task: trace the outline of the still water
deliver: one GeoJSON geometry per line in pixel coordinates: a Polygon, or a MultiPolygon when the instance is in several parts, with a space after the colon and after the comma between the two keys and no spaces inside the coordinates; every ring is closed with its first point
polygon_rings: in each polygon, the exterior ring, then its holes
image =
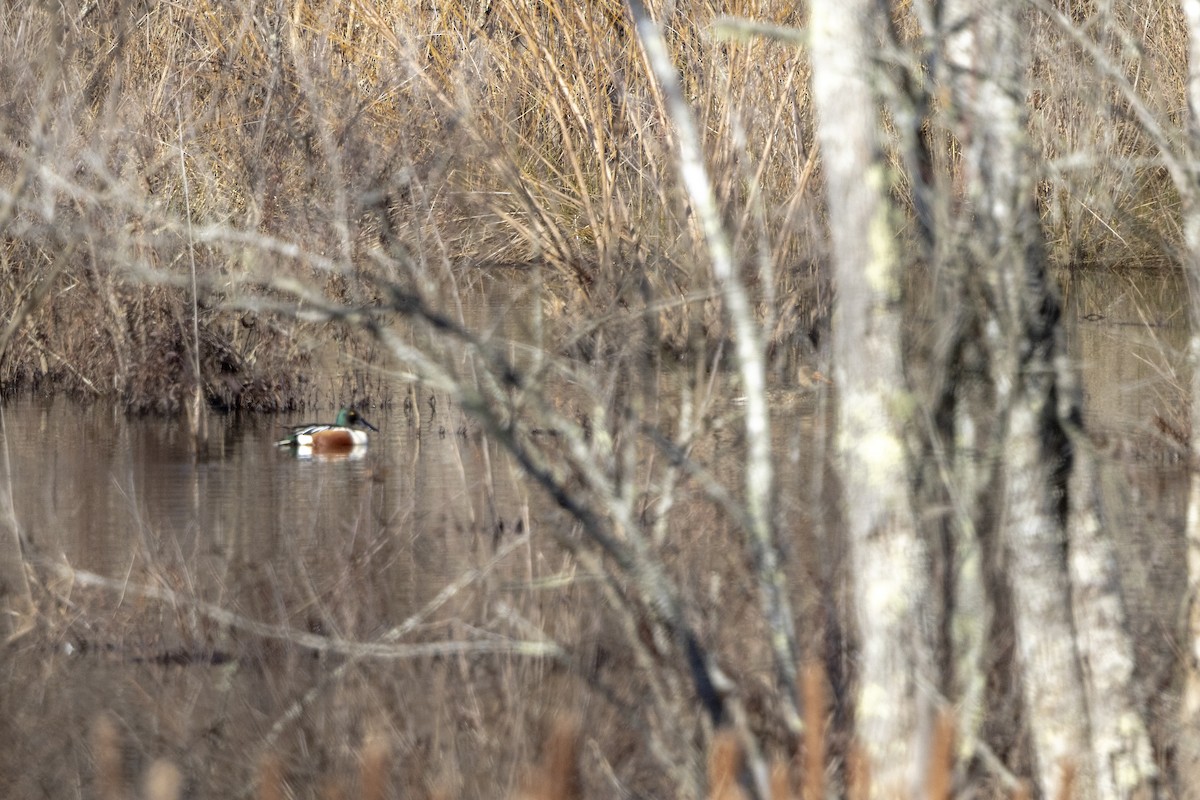
{"type": "MultiPolygon", "coordinates": [[[[296,645],[306,635],[333,642],[374,642],[405,622],[404,646],[445,641],[504,645],[528,637],[509,620],[540,625],[532,579],[557,572],[561,559],[526,545],[527,493],[489,442],[443,402],[435,412],[423,396],[421,413],[362,409],[380,431],[355,457],[305,458],[275,444],[284,428],[311,419],[249,415],[212,416],[208,442],[196,456],[185,429],[175,420],[131,419],[99,404],[83,406],[64,400],[14,400],[3,407],[4,442],[15,520],[32,564],[41,628],[0,659],[0,738],[7,743],[0,768],[0,797],[98,797],[96,725],[106,719],[124,782],[135,785],[154,759],[166,759],[187,775],[188,797],[256,796],[259,766],[274,757],[296,796],[323,796],[322,781],[353,786],[359,746],[375,730],[405,744],[404,761],[391,771],[407,786],[435,780],[469,793],[474,759],[501,741],[479,742],[464,719],[478,713],[452,685],[490,686],[496,703],[543,682],[536,659],[498,656],[488,662],[508,665],[506,676],[452,676],[438,656],[353,659],[346,652],[296,645]],[[109,579],[104,588],[45,569],[51,562],[109,579]],[[204,610],[215,607],[283,634],[225,624],[204,610]],[[450,597],[431,602],[472,569],[480,572],[450,597]]],[[[531,702],[512,724],[535,724],[543,706],[531,702]]]]}
{"type": "MultiPolygon", "coordinates": [[[[124,774],[132,782],[154,758],[168,758],[188,776],[191,797],[253,796],[262,757],[279,752],[294,796],[319,796],[319,776],[340,775],[353,787],[360,743],[374,730],[384,730],[399,750],[391,775],[398,786],[444,786],[461,796],[502,796],[517,782],[548,711],[578,707],[584,689],[544,661],[519,657],[351,661],[216,623],[188,603],[190,598],[266,624],[343,641],[374,642],[402,621],[416,619],[404,642],[513,641],[541,632],[577,650],[594,649],[599,664],[606,634],[594,588],[554,543],[548,529],[565,523],[496,445],[444,399],[418,394],[413,407],[360,409],[379,428],[366,451],[347,458],[304,458],[274,444],[287,425],[333,418],[335,407],[300,416],[230,415],[209,417],[209,441],[197,451],[179,420],[133,419],[100,404],[82,406],[63,399],[16,399],[3,406],[3,491],[11,493],[14,521],[34,565],[63,564],[116,581],[116,588],[90,591],[36,569],[37,593],[54,598],[50,645],[13,650],[0,677],[0,740],[11,742],[0,765],[0,796],[95,796],[92,731],[99,714],[116,721],[124,774]],[[474,569],[481,576],[443,603],[439,593],[474,569]],[[148,597],[139,586],[170,592],[177,602],[148,597]]],[[[1186,338],[1180,282],[1164,275],[1082,276],[1067,291],[1070,348],[1077,360],[1089,429],[1100,438],[1106,517],[1119,547],[1143,680],[1158,717],[1168,720],[1183,558],[1180,533],[1186,481],[1180,453],[1163,431],[1183,425],[1187,377],[1179,372],[1186,338]]],[[[828,390],[780,402],[775,411],[780,525],[791,534],[797,616],[819,618],[832,595],[837,522],[825,520],[837,483],[813,463],[829,454],[828,390]]],[[[750,586],[737,587],[742,551],[703,503],[681,504],[664,547],[686,562],[697,596],[708,593],[726,616],[754,605],[750,586]]],[[[737,424],[728,424],[692,455],[732,486],[739,478],[737,424]]],[[[618,734],[602,751],[617,751],[627,714],[616,701],[592,706],[588,725],[618,734]]],[[[722,622],[712,636],[736,636],[737,625],[722,622]]],[[[716,414],[736,422],[733,406],[716,414]]]]}
{"type": "MultiPolygon", "coordinates": [[[[69,563],[109,574],[128,566],[139,551],[173,550],[197,566],[212,558],[270,564],[284,545],[302,550],[400,532],[415,543],[431,532],[467,531],[519,522],[523,511],[512,481],[488,476],[483,437],[469,434],[466,421],[452,410],[419,415],[364,409],[364,415],[381,429],[368,447],[346,455],[303,457],[290,448],[274,446],[288,425],[312,421],[308,418],[258,415],[214,415],[209,418],[209,442],[196,454],[180,420],[131,419],[101,404],[82,406],[63,399],[41,400],[20,399],[5,406],[5,440],[13,467],[11,479],[18,525],[37,553],[63,555],[69,563]]],[[[308,415],[333,418],[336,409],[308,415]]]]}

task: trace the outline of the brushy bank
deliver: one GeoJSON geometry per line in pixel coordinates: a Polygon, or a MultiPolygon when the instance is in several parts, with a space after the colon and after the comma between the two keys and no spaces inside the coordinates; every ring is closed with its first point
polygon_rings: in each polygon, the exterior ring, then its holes
{"type": "MultiPolygon", "coordinates": [[[[561,347],[571,355],[602,355],[606,341],[637,342],[675,355],[708,354],[725,335],[697,233],[676,177],[671,130],[622,3],[427,2],[246,4],[228,0],[188,6],[117,2],[15,7],[0,24],[0,78],[9,89],[0,115],[0,306],[19,309],[4,334],[0,387],[114,396],[133,410],[174,412],[198,380],[215,406],[267,409],[304,405],[315,343],[341,337],[336,346],[361,357],[370,349],[353,332],[307,321],[294,301],[297,285],[321,302],[368,308],[389,287],[420,293],[434,306],[451,306],[457,289],[496,265],[535,265],[543,304],[565,332],[604,314],[589,336],[561,347]]],[[[705,132],[708,159],[738,259],[755,288],[774,353],[811,349],[829,312],[819,186],[804,49],[762,38],[714,35],[711,5],[683,1],[656,10],[705,132]]],[[[1178,237],[1174,202],[1143,138],[1072,38],[1048,21],[1039,26],[1030,127],[1046,160],[1041,192],[1048,237],[1063,264],[1163,263],[1178,237]]],[[[1089,29],[1164,117],[1181,106],[1184,35],[1175,7],[1118,7],[1110,25],[1089,29]]],[[[718,10],[786,26],[804,25],[804,4],[780,3],[744,9],[736,3],[718,10]]],[[[938,144],[952,164],[954,144],[938,144]]]]}

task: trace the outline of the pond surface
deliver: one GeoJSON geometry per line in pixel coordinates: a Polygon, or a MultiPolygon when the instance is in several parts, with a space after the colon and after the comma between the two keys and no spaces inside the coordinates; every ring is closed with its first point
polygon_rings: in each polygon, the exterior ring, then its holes
{"type": "Polygon", "coordinates": [[[1077,272],[1065,289],[1068,343],[1078,369],[1086,423],[1099,455],[1103,519],[1117,547],[1125,599],[1137,651],[1139,679],[1151,711],[1152,736],[1160,735],[1159,742],[1172,740],[1177,711],[1175,704],[1184,584],[1185,551],[1183,540],[1188,475],[1179,438],[1190,432],[1188,396],[1186,286],[1181,276],[1162,271],[1104,272],[1077,272]]]}
{"type": "MultiPolygon", "coordinates": [[[[364,409],[363,414],[379,428],[368,447],[341,454],[308,456],[275,444],[289,425],[314,421],[301,416],[214,415],[209,418],[210,441],[196,454],[183,421],[146,418],[131,419],[102,405],[81,406],[61,398],[47,401],[20,399],[3,409],[17,522],[34,551],[45,556],[62,554],[71,565],[108,574],[121,574],[140,553],[174,551],[201,574],[208,562],[270,564],[289,553],[402,531],[417,549],[441,544],[422,541],[429,535],[518,525],[524,511],[510,475],[487,475],[486,442],[451,408],[435,414],[427,404],[420,415],[364,409]]],[[[460,564],[427,565],[433,584],[460,564]]]]}
{"type": "MultiPolygon", "coordinates": [[[[196,797],[252,796],[263,760],[282,752],[281,770],[295,796],[315,796],[325,775],[354,787],[361,743],[380,730],[399,748],[391,773],[397,786],[445,786],[461,796],[503,796],[530,761],[546,714],[584,702],[577,680],[544,661],[514,653],[478,660],[447,652],[420,659],[355,658],[215,621],[192,605],[192,599],[281,630],[305,632],[340,642],[374,642],[407,621],[404,643],[481,642],[503,647],[539,632],[565,644],[595,651],[598,664],[609,632],[594,609],[597,593],[555,543],[549,531],[565,523],[501,450],[444,399],[417,392],[412,405],[360,410],[381,431],[354,457],[306,458],[274,445],[286,426],[335,416],[335,407],[302,416],[214,415],[198,455],[179,420],[132,419],[101,405],[81,406],[63,399],[10,401],[3,408],[3,442],[16,524],[34,565],[65,564],[118,584],[89,590],[39,568],[37,591],[55,599],[52,645],[13,650],[0,677],[0,740],[11,742],[0,768],[0,796],[31,797],[95,796],[96,719],[113,725],[123,778],[134,783],[154,758],[180,765],[196,797]],[[462,590],[441,601],[441,592],[466,577],[462,590]]],[[[1068,286],[1069,345],[1078,359],[1088,425],[1100,440],[1107,518],[1120,548],[1142,675],[1161,719],[1168,720],[1183,559],[1181,532],[1187,479],[1170,431],[1185,424],[1183,286],[1167,275],[1084,275],[1068,286]]],[[[775,407],[780,521],[793,549],[797,615],[820,617],[831,593],[834,518],[825,519],[836,486],[814,462],[828,452],[827,390],[785,398],[775,407]]],[[[754,603],[750,586],[724,585],[716,575],[736,576],[743,557],[707,504],[677,507],[672,530],[700,597],[709,592],[729,617],[754,603]]],[[[741,481],[735,404],[717,414],[727,421],[694,455],[730,487],[741,481]]],[[[589,726],[621,731],[631,710],[619,697],[590,707],[589,726]]],[[[735,640],[736,625],[717,619],[716,628],[735,640]]]]}
{"type": "MultiPolygon", "coordinates": [[[[40,621],[51,642],[32,636],[0,662],[0,739],[10,743],[0,767],[0,797],[96,797],[96,730],[110,730],[123,781],[134,786],[156,758],[180,767],[196,797],[256,796],[259,764],[283,754],[279,772],[299,796],[318,796],[323,782],[355,786],[359,746],[378,730],[407,745],[393,779],[411,787],[435,780],[475,795],[464,775],[487,775],[473,761],[505,740],[479,736],[481,707],[461,695],[463,685],[490,692],[495,703],[525,695],[530,682],[552,688],[536,658],[521,657],[509,643],[529,638],[520,625],[538,626],[536,578],[556,575],[563,559],[520,535],[528,528],[527,491],[500,452],[450,408],[431,409],[425,395],[420,415],[363,409],[379,430],[364,453],[307,458],[275,445],[285,425],[310,421],[307,417],[212,416],[208,443],[197,458],[181,421],[128,418],[100,405],[82,406],[63,400],[15,400],[2,409],[15,517],[35,569],[35,594],[55,612],[40,621]],[[358,660],[337,643],[374,642],[407,623],[399,643],[410,647],[454,641],[501,654],[485,661],[505,667],[504,676],[446,671],[453,646],[418,657],[372,655],[358,660]],[[53,563],[109,580],[101,586],[48,570],[53,563]],[[212,607],[236,616],[238,624],[206,613],[212,607]],[[462,589],[437,600],[456,580],[462,589]]],[[[522,713],[506,713],[518,741],[535,737],[543,705],[527,702],[522,713]]],[[[516,781],[515,760],[498,780],[516,781]]]]}

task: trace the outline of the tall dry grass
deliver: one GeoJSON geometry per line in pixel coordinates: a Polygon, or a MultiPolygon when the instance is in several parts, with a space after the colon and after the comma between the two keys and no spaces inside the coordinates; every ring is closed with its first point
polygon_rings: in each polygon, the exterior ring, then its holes
{"type": "MultiPolygon", "coordinates": [[[[217,406],[279,409],[312,400],[301,380],[323,341],[361,353],[352,333],[245,315],[245,307],[270,306],[296,281],[327,299],[352,305],[375,303],[384,286],[401,285],[443,301],[447,279],[470,280],[480,269],[541,264],[546,307],[574,324],[607,313],[568,345],[585,356],[630,336],[672,353],[707,352],[726,335],[698,236],[676,174],[671,129],[622,3],[431,2],[242,4],[228,0],[181,8],[121,2],[49,7],[22,4],[3,20],[0,74],[11,90],[0,114],[0,228],[0,299],[21,321],[4,335],[0,387],[59,387],[94,396],[117,395],[134,409],[173,411],[197,381],[217,406]],[[188,241],[181,155],[191,194],[197,266],[204,290],[197,321],[181,292],[188,241]],[[188,326],[200,325],[200,376],[188,326]]],[[[775,353],[818,337],[830,302],[820,266],[825,250],[804,50],[764,38],[714,35],[715,8],[698,2],[653,5],[705,135],[704,146],[738,262],[755,291],[775,353]]],[[[1069,33],[1045,19],[1035,26],[1030,128],[1045,159],[1041,195],[1048,237],[1063,264],[1164,264],[1178,239],[1176,201],[1127,102],[1069,33]]],[[[1076,10],[1077,34],[1097,42],[1170,129],[1182,105],[1184,31],[1175,4],[1127,4],[1076,10]]],[[[721,9],[782,26],[803,26],[804,8],[782,2],[721,9]]],[[[954,164],[953,142],[941,141],[939,159],[954,164]]]]}
{"type": "Polygon", "coordinates": [[[1091,5],[1050,4],[1062,13],[1041,15],[1033,30],[1032,94],[1029,99],[1030,128],[1045,167],[1039,189],[1044,225],[1052,255],[1060,265],[1132,268],[1164,268],[1178,263],[1179,225],[1179,198],[1157,154],[1156,138],[1147,130],[1118,84],[1125,83],[1159,120],[1167,139],[1182,142],[1188,35],[1178,3],[1121,3],[1091,5]]]}
{"type": "MultiPolygon", "coordinates": [[[[386,286],[410,287],[443,301],[445,281],[483,269],[541,264],[547,309],[574,322],[612,312],[572,344],[586,354],[631,333],[680,354],[710,348],[725,332],[686,201],[676,190],[669,125],[621,4],[613,0],[592,4],[446,3],[304,4],[270,8],[223,1],[182,8],[124,3],[84,5],[58,13],[30,4],[7,18],[0,68],[14,90],[0,117],[0,186],[5,187],[2,299],[24,311],[6,338],[0,384],[7,387],[58,387],[98,396],[115,394],[135,409],[172,411],[198,380],[213,403],[231,407],[283,408],[309,399],[297,375],[312,369],[313,340],[354,336],[244,313],[276,302],[298,283],[337,303],[369,306],[386,286]],[[191,223],[202,290],[198,321],[182,295],[191,223]],[[200,326],[200,376],[188,327],[200,326]]],[[[823,248],[811,184],[800,167],[813,160],[803,53],[765,41],[717,41],[707,33],[714,12],[703,6],[673,8],[664,24],[700,116],[725,216],[777,344],[803,342],[828,308],[817,264],[823,248]]],[[[756,11],[784,25],[803,22],[792,3],[756,11]]]]}

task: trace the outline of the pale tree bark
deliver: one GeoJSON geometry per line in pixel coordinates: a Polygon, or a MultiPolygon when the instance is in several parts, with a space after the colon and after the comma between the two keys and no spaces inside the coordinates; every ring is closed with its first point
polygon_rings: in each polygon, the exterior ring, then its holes
{"type": "Polygon", "coordinates": [[[834,277],[838,292],[832,331],[839,418],[837,446],[845,495],[845,521],[849,535],[860,646],[855,726],[869,763],[872,797],[919,796],[935,679],[933,672],[927,547],[918,534],[911,506],[904,429],[910,422],[912,399],[903,377],[898,241],[889,198],[888,173],[881,147],[879,105],[871,89],[879,31],[888,11],[886,5],[864,0],[816,0],[811,4],[812,82],[827,191],[827,209],[834,250],[834,277]]]}
{"type": "MultiPolygon", "coordinates": [[[[1181,798],[1200,799],[1200,472],[1194,466],[1200,450],[1200,215],[1195,172],[1176,168],[1172,172],[1181,195],[1186,252],[1185,272],[1189,289],[1191,331],[1189,339],[1189,358],[1191,370],[1191,422],[1190,447],[1192,459],[1186,525],[1187,560],[1187,653],[1181,709],[1177,775],[1181,798]]],[[[1188,63],[1189,145],[1193,153],[1200,152],[1200,0],[1182,0],[1189,36],[1188,63]]]]}
{"type": "Polygon", "coordinates": [[[1076,449],[1075,462],[1070,482],[1069,559],[1073,611],[1091,728],[1091,745],[1098,798],[1149,798],[1158,796],[1158,777],[1141,706],[1134,693],[1134,655],[1121,591],[1116,551],[1098,509],[1102,508],[1094,455],[1082,441],[1076,449]]]}
{"type": "MultiPolygon", "coordinates": [[[[1070,508],[1066,534],[1069,571],[1069,595],[1088,722],[1091,763],[1097,797],[1154,797],[1159,791],[1157,769],[1153,761],[1143,706],[1133,684],[1134,655],[1120,585],[1120,572],[1112,539],[1105,529],[1101,498],[1097,489],[1095,454],[1079,426],[1073,375],[1058,356],[1056,370],[1059,417],[1072,440],[1073,460],[1068,490],[1070,508]]],[[[999,62],[970,51],[981,47],[979,33],[993,27],[985,18],[976,26],[973,15],[987,12],[987,3],[961,2],[946,19],[947,29],[960,31],[951,38],[960,75],[958,100],[966,109],[967,127],[994,119],[994,108],[970,112],[970,98],[987,96],[962,66],[980,67],[979,73],[1010,87],[1008,98],[1024,98],[1026,88],[1016,84],[1023,72],[1002,73],[1003,64],[1015,65],[1020,33],[1006,42],[998,39],[999,62]]],[[[1089,55],[1098,76],[1114,84],[1159,151],[1187,209],[1193,193],[1191,180],[1176,154],[1180,152],[1171,134],[1161,125],[1122,70],[1096,42],[1093,34],[1079,27],[1055,6],[1043,0],[1033,0],[1033,5],[1089,55]]],[[[976,176],[997,171],[997,152],[987,147],[975,148],[976,159],[966,159],[976,176]],[[992,165],[979,164],[978,157],[992,158],[992,165]]],[[[1029,287],[1045,286],[1044,271],[1036,270],[1029,287]]],[[[1009,11],[1011,30],[1019,18],[1009,11]]],[[[984,247],[991,247],[992,238],[984,237],[984,247]]],[[[1044,302],[1030,296],[1032,304],[1044,302]]],[[[1040,246],[1031,251],[1041,256],[1040,246]]],[[[1024,166],[1017,172],[1030,174],[1024,166]]]]}
{"type": "Polygon", "coordinates": [[[22,551],[19,523],[16,517],[12,494],[12,476],[9,455],[6,424],[3,409],[0,408],[0,485],[0,644],[12,641],[32,629],[35,622],[35,609],[26,572],[26,566],[22,551]]]}
{"type": "Polygon", "coordinates": [[[919,393],[922,413],[913,437],[915,487],[912,500],[935,559],[932,574],[942,584],[933,590],[942,627],[943,691],[955,714],[957,771],[961,775],[977,756],[987,712],[989,640],[994,615],[985,566],[986,553],[980,532],[989,530],[992,506],[990,498],[995,468],[979,454],[987,450],[993,431],[994,397],[987,380],[980,330],[983,309],[962,246],[958,190],[945,153],[933,145],[947,133],[935,98],[954,81],[943,54],[948,38],[942,28],[942,0],[914,0],[911,10],[923,33],[919,45],[913,47],[898,20],[894,20],[884,47],[900,57],[891,60],[907,67],[893,69],[886,99],[910,186],[919,260],[930,281],[906,300],[906,309],[920,308],[930,319],[928,331],[913,325],[908,365],[910,385],[919,393]]]}
{"type": "Polygon", "coordinates": [[[1067,437],[1060,415],[1059,375],[1064,357],[1057,299],[1048,280],[1034,201],[1031,162],[1025,131],[1025,66],[1020,29],[1020,6],[1011,0],[962,0],[947,4],[948,60],[953,76],[952,93],[961,123],[959,132],[969,202],[977,238],[973,260],[991,316],[983,325],[990,381],[995,391],[999,417],[997,446],[1003,487],[1000,509],[999,533],[1006,557],[1022,689],[1033,743],[1037,783],[1043,796],[1059,796],[1069,764],[1076,770],[1075,797],[1095,797],[1095,778],[1089,756],[1090,732],[1080,664],[1076,651],[1066,553],[1066,481],[1070,465],[1067,437]]]}
{"type": "MultiPolygon", "coordinates": [[[[1069,689],[1064,696],[1055,688],[1048,704],[1042,687],[1025,684],[1032,726],[1042,742],[1058,740],[1059,753],[1040,758],[1042,791],[1052,790],[1054,760],[1068,755],[1099,797],[1155,796],[1158,786],[1142,705],[1133,686],[1133,655],[1112,540],[1103,526],[1092,448],[1081,430],[1073,378],[1060,341],[1057,304],[1046,275],[1042,245],[1033,207],[1032,166],[1024,131],[1025,73],[1020,56],[1026,7],[997,7],[975,0],[915,0],[913,9],[924,33],[925,69],[905,82],[911,106],[927,110],[921,120],[935,119],[928,96],[938,89],[910,90],[924,79],[953,91],[947,115],[964,145],[962,174],[969,194],[961,209],[946,204],[953,195],[920,185],[924,172],[912,170],[913,195],[932,266],[937,274],[939,347],[933,350],[934,451],[950,485],[951,597],[947,625],[949,656],[948,690],[959,716],[959,756],[964,763],[974,756],[984,705],[982,658],[992,605],[984,592],[982,547],[975,530],[989,530],[993,503],[984,495],[1006,475],[1009,480],[1000,506],[1002,545],[1019,566],[1009,569],[1027,679],[1042,681],[1028,657],[1047,657],[1061,668],[1055,679],[1069,689]],[[1058,641],[1042,641],[1042,604],[1058,611],[1050,620],[1058,641]],[[1036,543],[1038,573],[1028,573],[1022,564],[1031,554],[1026,542],[1036,543]],[[1059,722],[1058,715],[1073,708],[1077,723],[1059,722]],[[965,236],[950,221],[971,220],[965,236]],[[1065,505],[1055,497],[1069,497],[1070,514],[1064,521],[1065,505]],[[999,458],[978,458],[978,452],[998,454],[999,458]]],[[[1086,50],[1092,41],[1052,7],[1033,1],[1086,50]]],[[[1099,60],[1100,74],[1120,73],[1099,60]]]]}

